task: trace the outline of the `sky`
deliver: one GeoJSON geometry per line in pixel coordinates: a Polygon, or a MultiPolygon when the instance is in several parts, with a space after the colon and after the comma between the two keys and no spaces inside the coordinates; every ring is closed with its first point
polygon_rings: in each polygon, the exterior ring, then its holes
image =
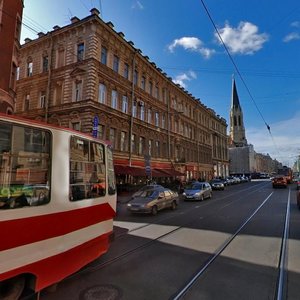
{"type": "Polygon", "coordinates": [[[48,32],[56,25],[63,26],[69,24],[72,16],[83,18],[89,15],[91,8],[96,7],[101,13],[101,18],[106,22],[113,22],[115,31],[124,33],[126,41],[133,41],[135,46],[177,83],[181,85],[196,98],[227,120],[229,134],[229,116],[231,100],[232,78],[234,76],[243,113],[247,141],[253,145],[256,152],[266,154],[291,167],[300,154],[300,9],[299,0],[272,1],[267,0],[118,0],[25,0],[24,5],[21,44],[26,37],[37,38],[37,32],[48,32]]]}

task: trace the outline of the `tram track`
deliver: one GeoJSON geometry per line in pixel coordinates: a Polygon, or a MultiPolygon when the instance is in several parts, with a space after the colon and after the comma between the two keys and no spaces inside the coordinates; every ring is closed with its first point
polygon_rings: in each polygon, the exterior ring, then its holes
{"type": "MultiPolygon", "coordinates": [[[[68,279],[75,277],[82,274],[96,271],[106,267],[107,266],[117,262],[128,256],[137,252],[150,246],[156,242],[186,227],[191,225],[199,220],[199,216],[198,216],[186,222],[180,226],[176,226],[176,228],[167,232],[167,233],[161,235],[146,242],[123,253],[94,266],[88,266],[68,277],[68,279]]],[[[255,189],[249,187],[245,189],[241,190],[229,195],[220,198],[217,200],[223,200],[221,199],[229,198],[246,190],[253,189],[248,195],[250,195],[264,188],[266,184],[266,182],[255,189]]],[[[141,229],[154,225],[155,224],[147,224],[133,229],[123,234],[121,234],[115,239],[119,239],[125,237],[130,233],[132,233],[141,229]]],[[[219,211],[231,204],[235,203],[238,200],[233,200],[222,205],[216,210],[211,214],[210,214],[205,217],[211,217],[218,214],[219,211]]],[[[155,225],[158,225],[162,225],[162,221],[168,220],[172,218],[178,217],[178,215],[174,215],[171,217],[169,217],[159,220],[160,222],[156,222],[155,225]]],[[[209,205],[213,200],[210,200],[202,205],[201,207],[209,205]]],[[[185,211],[186,212],[196,209],[194,207],[185,211]]]]}
{"type": "MultiPolygon", "coordinates": [[[[224,242],[216,252],[216,253],[209,258],[206,263],[199,268],[199,269],[174,296],[169,299],[176,300],[184,299],[185,295],[187,295],[189,291],[196,282],[201,279],[201,277],[209,268],[214,262],[234,240],[245,227],[254,217],[259,211],[266,203],[270,199],[273,194],[273,191],[245,221],[236,231],[235,233],[224,242]]],[[[290,209],[290,194],[291,190],[289,188],[289,191],[286,209],[285,216],[284,225],[281,243],[279,259],[278,268],[278,275],[276,287],[275,295],[274,299],[279,300],[286,299],[286,293],[287,293],[285,284],[286,282],[287,248],[289,227],[290,209]]]]}

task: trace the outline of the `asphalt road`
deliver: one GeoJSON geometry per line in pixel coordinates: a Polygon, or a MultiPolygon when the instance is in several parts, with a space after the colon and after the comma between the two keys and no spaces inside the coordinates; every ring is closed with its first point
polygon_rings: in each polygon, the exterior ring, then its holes
{"type": "Polygon", "coordinates": [[[124,299],[128,300],[179,299],[275,299],[277,291],[278,270],[287,203],[290,198],[289,236],[286,266],[287,271],[284,277],[284,299],[299,299],[300,291],[300,212],[296,205],[296,193],[295,186],[291,185],[286,189],[273,189],[269,181],[253,181],[229,187],[224,191],[214,191],[212,199],[201,202],[181,202],[177,210],[173,211],[168,209],[160,212],[156,216],[146,215],[132,215],[126,209],[126,204],[119,204],[117,216],[115,220],[115,239],[110,247],[109,252],[80,271],[58,284],[55,292],[43,291],[40,296],[40,300],[89,300],[124,299]]]}

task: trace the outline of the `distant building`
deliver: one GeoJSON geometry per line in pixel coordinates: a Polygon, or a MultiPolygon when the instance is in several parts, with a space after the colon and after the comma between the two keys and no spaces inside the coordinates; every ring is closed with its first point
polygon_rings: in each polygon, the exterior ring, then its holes
{"type": "Polygon", "coordinates": [[[250,174],[256,171],[255,156],[255,152],[253,146],[254,145],[248,145],[244,146],[238,147],[233,147],[229,148],[230,175],[231,174],[241,175],[244,174],[250,174]]]}
{"type": "Polygon", "coordinates": [[[9,114],[13,114],[16,94],[16,80],[18,69],[18,59],[20,43],[21,25],[22,20],[23,4],[23,0],[0,0],[0,112],[9,114]]]}
{"type": "Polygon", "coordinates": [[[200,178],[210,179],[215,175],[222,175],[228,173],[227,128],[226,120],[217,114],[173,81],[130,41],[126,41],[122,32],[115,32],[113,23],[102,21],[98,9],[92,9],[90,15],[82,19],[73,16],[70,24],[63,27],[56,26],[46,34],[40,33],[38,38],[34,40],[26,39],[20,50],[20,77],[17,83],[17,92],[16,113],[27,118],[44,121],[88,133],[110,142],[113,148],[115,168],[118,184],[144,182],[146,176],[163,180],[168,180],[176,177],[185,180],[200,178]]]}

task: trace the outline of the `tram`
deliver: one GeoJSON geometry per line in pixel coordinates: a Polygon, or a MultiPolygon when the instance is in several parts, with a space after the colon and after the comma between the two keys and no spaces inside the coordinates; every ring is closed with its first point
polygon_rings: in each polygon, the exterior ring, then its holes
{"type": "Polygon", "coordinates": [[[113,220],[116,210],[116,189],[112,150],[108,144],[83,133],[13,116],[0,114],[0,228],[1,232],[0,253],[0,299],[18,299],[28,291],[38,292],[44,288],[56,283],[75,272],[107,251],[113,235],[113,220]]]}

